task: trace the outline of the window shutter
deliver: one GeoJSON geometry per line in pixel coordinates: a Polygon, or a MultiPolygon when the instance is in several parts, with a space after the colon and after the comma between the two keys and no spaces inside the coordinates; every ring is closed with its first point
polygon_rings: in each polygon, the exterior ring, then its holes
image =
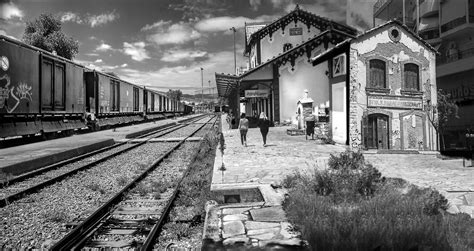
{"type": "Polygon", "coordinates": [[[364,148],[368,148],[368,142],[367,144],[368,138],[367,140],[368,134],[368,117],[366,113],[365,112],[362,118],[362,140],[363,138],[362,146],[363,144],[364,148]]]}

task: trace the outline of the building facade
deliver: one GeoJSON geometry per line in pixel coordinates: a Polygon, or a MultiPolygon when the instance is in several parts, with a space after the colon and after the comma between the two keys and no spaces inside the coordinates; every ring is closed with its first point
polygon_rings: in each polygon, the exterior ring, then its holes
{"type": "Polygon", "coordinates": [[[436,137],[425,108],[427,103],[436,104],[435,50],[406,27],[395,21],[390,22],[357,36],[355,29],[342,25],[301,10],[297,9],[271,24],[269,24],[250,35],[246,52],[249,56],[250,69],[241,75],[216,74],[219,95],[228,98],[230,110],[236,115],[244,112],[251,117],[256,116],[262,111],[267,113],[270,119],[278,123],[290,123],[299,128],[303,128],[308,115],[308,106],[317,120],[316,124],[335,142],[348,145],[353,149],[367,148],[386,149],[421,150],[436,149],[436,137]],[[263,51],[272,51],[273,56],[262,56],[262,52],[258,52],[259,48],[263,51]],[[307,32],[303,40],[298,40],[293,36],[303,36],[307,32]],[[268,45],[269,40],[279,46],[268,45]],[[264,45],[272,49],[263,49],[264,45]]]}
{"type": "Polygon", "coordinates": [[[445,136],[446,141],[445,145],[449,149],[461,149],[466,147],[466,129],[474,129],[474,0],[404,0],[400,1],[388,0],[378,0],[374,7],[374,22],[397,19],[409,26],[421,37],[437,49],[439,53],[436,60],[437,84],[438,88],[444,90],[459,105],[459,118],[449,121],[445,136]],[[406,13],[405,18],[399,13],[406,13]]]}

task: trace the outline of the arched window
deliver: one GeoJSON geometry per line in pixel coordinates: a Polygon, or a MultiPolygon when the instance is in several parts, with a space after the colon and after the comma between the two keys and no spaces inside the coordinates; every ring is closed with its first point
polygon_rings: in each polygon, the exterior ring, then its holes
{"type": "Polygon", "coordinates": [[[404,65],[404,89],[407,90],[414,90],[418,91],[419,89],[419,66],[415,64],[411,63],[408,63],[404,65]]]}
{"type": "Polygon", "coordinates": [[[291,43],[285,43],[283,46],[283,52],[285,52],[291,49],[293,48],[291,47],[293,47],[291,43]]]}
{"type": "Polygon", "coordinates": [[[370,76],[369,81],[369,87],[374,88],[386,88],[386,64],[384,61],[377,59],[373,59],[369,61],[369,71],[370,76]]]}

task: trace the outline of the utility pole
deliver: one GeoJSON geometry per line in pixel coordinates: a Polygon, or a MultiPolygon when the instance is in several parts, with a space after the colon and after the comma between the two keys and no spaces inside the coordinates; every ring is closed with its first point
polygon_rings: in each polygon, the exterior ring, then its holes
{"type": "Polygon", "coordinates": [[[236,72],[236,51],[235,36],[236,31],[235,27],[232,27],[229,29],[233,31],[233,37],[234,53],[234,75],[236,72]]]}
{"type": "MultiPolygon", "coordinates": [[[[204,106],[203,101],[203,69],[201,66],[200,70],[201,68],[201,81],[202,85],[201,92],[201,107],[203,110],[203,104],[204,106]]],[[[204,113],[204,110],[203,111],[204,113]]]]}

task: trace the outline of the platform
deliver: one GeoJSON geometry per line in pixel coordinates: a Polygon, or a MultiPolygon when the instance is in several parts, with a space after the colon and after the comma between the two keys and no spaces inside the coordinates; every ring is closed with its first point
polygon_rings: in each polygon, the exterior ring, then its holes
{"type": "MultiPolygon", "coordinates": [[[[258,128],[250,128],[247,135],[247,148],[241,144],[239,129],[230,130],[223,114],[221,126],[225,141],[224,155],[217,147],[212,180],[211,191],[215,197],[216,205],[208,204],[204,235],[204,243],[207,248],[220,247],[221,245],[238,243],[248,245],[261,247],[269,244],[298,246],[300,242],[294,233],[284,232],[290,228],[285,216],[280,214],[280,206],[278,201],[281,196],[281,189],[272,189],[278,186],[286,175],[298,171],[311,174],[314,170],[327,168],[330,155],[337,154],[346,150],[346,145],[336,145],[324,144],[320,141],[307,139],[304,135],[287,135],[288,126],[278,127],[271,127],[268,134],[267,145],[263,146],[262,137],[258,128]],[[274,214],[280,215],[279,221],[272,217],[271,221],[263,220],[255,220],[252,211],[262,211],[268,208],[272,208],[274,214]],[[257,200],[256,190],[262,191],[265,186],[266,195],[263,199],[257,200]],[[225,208],[232,208],[231,213],[225,208]],[[281,224],[270,224],[277,222],[281,224]]],[[[447,198],[450,204],[449,213],[465,212],[474,218],[474,168],[464,168],[461,160],[442,160],[433,152],[417,154],[398,152],[382,153],[368,152],[364,154],[366,161],[379,169],[383,176],[402,178],[418,186],[435,188],[447,198]]]]}
{"type": "Polygon", "coordinates": [[[168,125],[177,123],[191,117],[187,116],[176,119],[168,119],[122,127],[90,133],[77,135],[29,144],[2,149],[0,149],[0,169],[3,173],[15,176],[27,172],[34,170],[41,167],[49,165],[89,152],[108,146],[112,145],[116,142],[139,136],[168,125]]]}

